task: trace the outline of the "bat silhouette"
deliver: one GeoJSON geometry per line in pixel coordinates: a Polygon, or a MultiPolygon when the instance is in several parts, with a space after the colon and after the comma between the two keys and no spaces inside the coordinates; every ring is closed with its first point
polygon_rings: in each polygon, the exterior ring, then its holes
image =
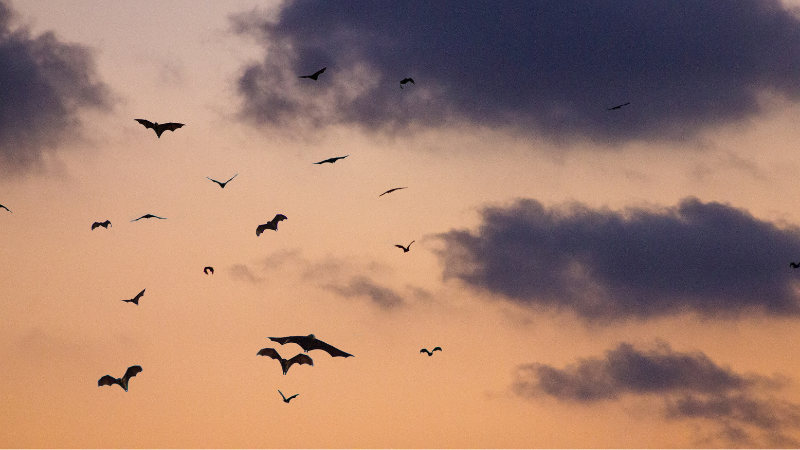
{"type": "Polygon", "coordinates": [[[320,74],[321,74],[326,70],[326,66],[325,68],[323,68],[314,73],[315,74],[309,75],[300,76],[297,78],[308,78],[317,81],[318,78],[320,74]]]}
{"type": "Polygon", "coordinates": [[[225,188],[226,184],[236,177],[238,174],[238,173],[226,181],[225,182],[221,182],[210,178],[211,177],[205,177],[212,181],[218,184],[221,188],[225,188]]]}
{"type": "Polygon", "coordinates": [[[403,89],[403,85],[410,82],[410,83],[415,84],[413,79],[411,78],[404,78],[404,79],[400,81],[401,89],[403,89]]]}
{"type": "Polygon", "coordinates": [[[798,263],[790,262],[790,267],[794,268],[798,268],[800,267],[800,263],[798,263]]]}
{"type": "Polygon", "coordinates": [[[395,188],[388,190],[385,192],[379,195],[379,197],[384,195],[395,191],[398,190],[408,188],[406,187],[398,187],[400,188],[395,188]]]}
{"type": "Polygon", "coordinates": [[[131,222],[140,220],[141,219],[157,218],[158,219],[167,219],[162,217],[161,217],[150,214],[145,214],[147,215],[144,215],[139,218],[132,220],[131,221],[131,222]]]}
{"type": "Polygon", "coordinates": [[[163,123],[165,124],[154,123],[147,120],[141,119],[134,119],[138,122],[147,128],[153,129],[159,138],[164,131],[173,131],[184,126],[184,124],[178,123],[163,123]]]}
{"type": "Polygon", "coordinates": [[[617,110],[621,108],[630,104],[630,102],[626,102],[626,103],[615,106],[607,109],[607,111],[613,110],[617,110]]]}
{"type": "Polygon", "coordinates": [[[109,220],[107,220],[103,222],[94,222],[91,227],[92,230],[96,229],[94,228],[102,227],[107,229],[110,226],[112,226],[109,220]]]}
{"type": "Polygon", "coordinates": [[[143,289],[141,292],[136,295],[133,299],[125,300],[120,300],[126,302],[131,302],[137,305],[139,300],[143,295],[146,289],[143,289]]]}
{"type": "Polygon", "coordinates": [[[123,388],[127,393],[128,389],[129,380],[134,376],[143,371],[142,367],[138,365],[130,366],[122,378],[115,378],[110,375],[106,375],[102,377],[98,380],[98,386],[111,386],[117,384],[123,388]]]}
{"type": "Polygon", "coordinates": [[[420,353],[427,353],[429,357],[436,351],[442,351],[441,347],[437,347],[433,348],[433,350],[429,351],[426,349],[422,349],[421,348],[420,353]]]}
{"type": "Polygon", "coordinates": [[[344,155],[346,156],[338,157],[334,157],[318,162],[312,164],[334,163],[338,160],[346,158],[346,157],[350,155],[344,155]]]}
{"type": "Polygon", "coordinates": [[[204,272],[205,274],[209,274],[209,270],[212,275],[213,275],[214,271],[213,267],[209,266],[208,266],[204,268],[204,272]]]}
{"type": "Polygon", "coordinates": [[[258,236],[267,229],[269,229],[277,231],[278,227],[278,222],[288,219],[285,215],[281,214],[277,214],[273,219],[265,224],[260,225],[257,227],[256,234],[258,236]]]}
{"type": "Polygon", "coordinates": [[[305,352],[312,350],[319,349],[328,352],[333,357],[341,356],[346,358],[354,355],[344,352],[320,340],[316,339],[314,335],[312,334],[306,336],[271,337],[268,338],[271,340],[277,342],[283,345],[287,343],[295,343],[301,346],[305,352]]]}
{"type": "Polygon", "coordinates": [[[294,364],[307,364],[313,366],[313,360],[309,356],[302,353],[295,356],[287,360],[282,358],[274,348],[262,348],[256,355],[268,356],[279,361],[283,370],[283,374],[286,375],[290,367],[294,364]]]}
{"type": "Polygon", "coordinates": [[[3,205],[0,205],[0,208],[6,209],[8,212],[11,212],[8,208],[3,205]]]}
{"type": "Polygon", "coordinates": [[[292,399],[298,396],[300,394],[296,394],[291,396],[287,398],[284,396],[280,390],[278,390],[278,391],[283,399],[284,402],[288,404],[290,401],[292,399]]]}
{"type": "Polygon", "coordinates": [[[397,247],[403,249],[404,253],[409,251],[410,245],[414,243],[416,241],[412,241],[412,242],[408,244],[408,246],[397,245],[396,243],[395,247],[397,247]]]}

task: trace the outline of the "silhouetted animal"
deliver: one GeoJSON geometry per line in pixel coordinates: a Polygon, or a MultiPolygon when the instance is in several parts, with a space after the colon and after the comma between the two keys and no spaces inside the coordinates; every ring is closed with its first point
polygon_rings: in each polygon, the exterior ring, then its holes
{"type": "Polygon", "coordinates": [[[283,400],[285,403],[289,403],[291,399],[292,399],[298,396],[300,394],[296,394],[291,396],[287,398],[284,396],[280,390],[278,390],[278,391],[283,399],[283,400]]]}
{"type": "Polygon", "coordinates": [[[379,196],[383,196],[384,195],[392,192],[398,190],[408,188],[406,187],[400,187],[398,188],[394,188],[387,191],[379,195],[379,196]]]}
{"type": "Polygon", "coordinates": [[[338,157],[334,157],[318,162],[312,164],[334,163],[338,160],[346,158],[346,157],[350,155],[344,155],[346,156],[338,157]]]}
{"type": "Polygon", "coordinates": [[[184,126],[184,124],[178,123],[166,123],[162,124],[150,122],[150,121],[142,119],[134,119],[138,122],[147,128],[153,129],[159,138],[164,131],[173,131],[184,126]]]}
{"type": "Polygon", "coordinates": [[[133,299],[125,300],[120,300],[126,302],[131,302],[137,305],[139,300],[143,295],[146,289],[143,289],[141,292],[136,295],[133,299]]]}
{"type": "Polygon", "coordinates": [[[313,74],[311,75],[300,76],[297,78],[308,78],[317,81],[318,78],[320,74],[322,74],[326,69],[326,67],[319,70],[313,74]]]}
{"type": "Polygon", "coordinates": [[[210,178],[211,177],[205,177],[212,181],[218,184],[221,188],[225,188],[226,184],[236,177],[238,174],[238,173],[225,182],[221,182],[210,178]]]}
{"type": "Polygon", "coordinates": [[[400,81],[401,89],[403,89],[403,85],[410,82],[410,83],[415,84],[413,79],[411,78],[404,78],[404,79],[400,81]]]}
{"type": "Polygon", "coordinates": [[[209,270],[212,275],[213,275],[214,271],[213,267],[209,266],[208,266],[204,268],[204,272],[205,274],[209,274],[209,270]]]}
{"type": "Polygon", "coordinates": [[[274,348],[262,348],[256,355],[268,356],[279,361],[285,376],[291,366],[296,363],[299,364],[307,364],[313,366],[313,360],[309,356],[302,353],[295,356],[287,360],[282,358],[274,348]]]}
{"type": "Polygon", "coordinates": [[[8,212],[11,212],[8,208],[2,205],[0,205],[0,208],[6,209],[8,212]]]}
{"type": "Polygon", "coordinates": [[[409,246],[396,245],[398,244],[394,245],[399,248],[403,249],[404,253],[409,251],[410,245],[414,243],[416,241],[412,241],[412,242],[407,245],[409,246]]]}
{"type": "Polygon", "coordinates": [[[421,348],[420,353],[427,353],[429,357],[436,351],[442,351],[441,347],[437,347],[433,348],[433,350],[429,351],[426,349],[422,349],[421,348]]]}
{"type": "Polygon", "coordinates": [[[316,339],[314,335],[312,334],[306,336],[271,337],[268,338],[271,340],[277,342],[283,345],[287,343],[295,343],[301,346],[305,352],[316,349],[319,349],[328,352],[333,357],[339,356],[344,357],[349,357],[354,355],[344,352],[320,340],[316,339]]]}
{"type": "Polygon", "coordinates": [[[790,262],[790,267],[794,268],[798,268],[800,267],[800,263],[798,263],[790,262]]]}
{"type": "Polygon", "coordinates": [[[91,227],[92,230],[96,229],[94,228],[102,227],[107,229],[110,226],[112,226],[109,220],[107,220],[103,222],[94,222],[91,227]]]}
{"type": "Polygon", "coordinates": [[[285,215],[281,214],[277,214],[273,219],[265,224],[260,225],[257,227],[256,234],[258,236],[267,229],[269,229],[277,231],[278,227],[278,222],[288,219],[285,215]]]}
{"type": "Polygon", "coordinates": [[[147,215],[144,215],[139,218],[132,220],[131,221],[131,222],[140,220],[141,219],[157,218],[158,219],[167,219],[162,217],[161,217],[150,214],[145,214],[147,215]]]}
{"type": "Polygon", "coordinates": [[[106,375],[102,377],[98,380],[98,386],[109,386],[117,384],[123,388],[127,392],[130,378],[143,371],[142,367],[138,365],[130,366],[122,378],[115,378],[110,375],[106,375]]]}
{"type": "Polygon", "coordinates": [[[607,109],[607,111],[616,110],[620,109],[621,108],[630,104],[630,102],[626,102],[626,103],[615,106],[607,109]]]}

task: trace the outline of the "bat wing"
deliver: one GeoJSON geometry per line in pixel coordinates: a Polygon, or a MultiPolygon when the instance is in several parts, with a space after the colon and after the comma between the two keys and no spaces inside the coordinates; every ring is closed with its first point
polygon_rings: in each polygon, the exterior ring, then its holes
{"type": "Polygon", "coordinates": [[[150,128],[155,130],[155,124],[147,120],[141,119],[136,119],[134,120],[141,124],[147,128],[150,128]]]}
{"type": "Polygon", "coordinates": [[[163,124],[159,124],[158,127],[157,131],[161,132],[166,131],[174,131],[184,126],[184,124],[178,123],[167,123],[163,124]]]}
{"type": "Polygon", "coordinates": [[[313,366],[313,362],[312,358],[307,355],[303,353],[301,353],[288,360],[287,369],[294,364],[305,364],[313,366]]]}
{"type": "Polygon", "coordinates": [[[98,380],[98,386],[110,386],[116,384],[120,384],[119,380],[115,378],[110,375],[105,375],[98,380]]]}
{"type": "Polygon", "coordinates": [[[436,347],[432,350],[432,352],[435,351],[442,351],[441,347],[438,346],[436,347]]]}
{"type": "Polygon", "coordinates": [[[300,345],[300,343],[297,339],[305,339],[308,337],[306,336],[289,336],[287,337],[269,337],[269,339],[282,345],[286,344],[287,343],[296,343],[300,345]]]}
{"type": "Polygon", "coordinates": [[[281,357],[275,349],[271,348],[263,348],[256,354],[262,356],[267,356],[273,359],[281,360],[282,358],[281,357]]]}
{"type": "Polygon", "coordinates": [[[138,301],[143,295],[146,289],[144,289],[133,298],[134,302],[138,302],[138,301]]]}
{"type": "Polygon", "coordinates": [[[212,181],[213,182],[220,184],[220,182],[214,179],[209,178],[211,177],[205,177],[208,179],[212,181]]]}
{"type": "Polygon", "coordinates": [[[94,222],[91,227],[92,231],[93,230],[98,227],[102,225],[98,222],[94,222]]]}
{"type": "Polygon", "coordinates": [[[319,70],[312,75],[315,79],[326,70],[326,67],[319,70]]]}
{"type": "Polygon", "coordinates": [[[406,248],[401,245],[396,244],[395,247],[397,247],[406,250],[404,249],[406,248]]]}
{"type": "Polygon", "coordinates": [[[138,365],[134,365],[136,366],[131,366],[127,369],[125,374],[122,379],[130,379],[130,378],[135,376],[139,373],[143,371],[142,367],[138,365]]]}
{"type": "Polygon", "coordinates": [[[267,223],[269,224],[263,224],[258,226],[256,231],[256,235],[258,236],[265,231],[265,230],[270,228],[269,225],[271,224],[267,223]]]}
{"type": "Polygon", "coordinates": [[[299,393],[291,396],[287,399],[286,398],[287,402],[296,397],[300,394],[299,393]]]}
{"type": "Polygon", "coordinates": [[[328,159],[314,163],[312,164],[334,163],[333,162],[335,161],[334,158],[330,158],[328,159]]]}
{"type": "Polygon", "coordinates": [[[426,349],[422,349],[421,348],[420,353],[427,353],[430,357],[431,352],[430,352],[426,349]]]}
{"type": "Polygon", "coordinates": [[[285,215],[281,214],[277,214],[272,220],[271,222],[275,223],[277,228],[277,222],[284,220],[288,219],[287,218],[285,215]]]}
{"type": "Polygon", "coordinates": [[[225,184],[226,184],[236,177],[237,175],[238,177],[238,173],[225,182],[225,184]]]}
{"type": "Polygon", "coordinates": [[[327,352],[333,357],[349,357],[353,355],[340,350],[336,348],[331,345],[317,339],[310,339],[303,348],[307,351],[314,349],[319,349],[327,352]]]}
{"type": "Polygon", "coordinates": [[[9,212],[11,212],[6,206],[2,205],[0,205],[0,208],[6,209],[9,212]]]}

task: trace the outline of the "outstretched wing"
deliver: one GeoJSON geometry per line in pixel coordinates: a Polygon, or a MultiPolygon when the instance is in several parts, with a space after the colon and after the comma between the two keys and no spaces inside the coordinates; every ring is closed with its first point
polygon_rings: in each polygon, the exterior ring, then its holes
{"type": "Polygon", "coordinates": [[[101,226],[102,225],[98,222],[94,222],[91,227],[92,231],[93,230],[96,228],[101,226]]]}
{"type": "Polygon", "coordinates": [[[238,177],[238,173],[225,182],[225,184],[226,184],[236,177],[237,175],[238,177]]]}
{"type": "Polygon", "coordinates": [[[134,376],[143,371],[142,367],[138,365],[134,365],[136,366],[131,366],[127,369],[125,375],[124,373],[123,379],[129,379],[134,376]]]}
{"type": "Polygon", "coordinates": [[[159,124],[156,130],[159,134],[164,132],[162,131],[174,131],[184,126],[184,124],[178,123],[166,123],[162,124],[159,124]]]}
{"type": "Polygon", "coordinates": [[[329,344],[317,339],[310,339],[303,348],[308,351],[315,349],[319,349],[327,352],[333,357],[349,357],[353,355],[340,350],[336,348],[329,344]]]}
{"type": "Polygon", "coordinates": [[[435,351],[442,351],[441,347],[438,346],[436,347],[432,350],[432,352],[435,351]]]}
{"type": "Polygon", "coordinates": [[[6,206],[2,205],[0,205],[0,208],[6,209],[9,212],[11,212],[6,206]]]}
{"type": "Polygon", "coordinates": [[[420,353],[426,353],[430,356],[432,353],[430,352],[426,349],[422,349],[421,348],[420,353]]]}
{"type": "Polygon", "coordinates": [[[327,67],[323,68],[314,73],[312,76],[315,79],[327,69],[325,68],[327,67]]]}
{"type": "Polygon", "coordinates": [[[300,394],[299,393],[294,395],[293,395],[286,399],[287,402],[296,397],[300,394]]]}
{"type": "Polygon", "coordinates": [[[271,348],[263,348],[256,354],[262,356],[267,356],[273,359],[281,360],[282,358],[281,357],[275,349],[271,348]]]}
{"type": "Polygon", "coordinates": [[[138,303],[138,301],[143,295],[146,289],[144,289],[139,293],[132,299],[133,301],[138,303]]]}
{"type": "Polygon", "coordinates": [[[222,183],[214,179],[209,178],[211,177],[205,177],[210,180],[211,180],[211,181],[221,185],[222,183]]]}
{"type": "Polygon", "coordinates": [[[141,119],[136,119],[134,120],[141,124],[147,128],[150,128],[155,130],[155,124],[147,120],[141,119]]]}
{"type": "Polygon", "coordinates": [[[270,224],[268,222],[267,224],[263,224],[258,226],[256,231],[256,235],[258,236],[265,231],[265,230],[270,228],[270,224]]]}
{"type": "Polygon", "coordinates": [[[307,355],[303,353],[301,353],[288,360],[287,369],[294,364],[305,364],[313,366],[313,362],[312,358],[307,355]]]}
{"type": "Polygon", "coordinates": [[[395,247],[401,248],[401,249],[405,250],[406,248],[404,246],[396,244],[395,247]]]}
{"type": "Polygon", "coordinates": [[[314,163],[312,164],[314,164],[332,163],[336,161],[335,160],[334,158],[330,158],[328,159],[314,163]]]}
{"type": "Polygon", "coordinates": [[[116,378],[111,376],[112,375],[105,375],[98,380],[98,386],[109,386],[117,384],[121,385],[120,381],[116,378]]]}
{"type": "Polygon", "coordinates": [[[280,390],[278,390],[279,394],[280,394],[284,401],[287,401],[286,397],[284,396],[280,390]]]}
{"type": "Polygon", "coordinates": [[[285,215],[281,214],[277,214],[272,220],[272,222],[276,224],[277,227],[277,222],[284,220],[288,219],[287,218],[285,215]]]}

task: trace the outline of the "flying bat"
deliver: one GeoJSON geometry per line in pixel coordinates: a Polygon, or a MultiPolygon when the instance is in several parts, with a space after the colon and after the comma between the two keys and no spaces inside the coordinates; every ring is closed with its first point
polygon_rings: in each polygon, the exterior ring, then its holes
{"type": "Polygon", "coordinates": [[[138,365],[130,366],[122,378],[115,378],[110,375],[106,375],[102,377],[98,380],[98,386],[111,386],[115,384],[120,385],[127,393],[128,389],[129,380],[134,376],[143,371],[142,367],[138,365]]]}
{"type": "Polygon", "coordinates": [[[325,68],[323,68],[314,73],[315,74],[309,75],[300,76],[297,78],[308,78],[317,81],[318,78],[320,74],[321,74],[326,70],[326,66],[325,68]]]}
{"type": "Polygon", "coordinates": [[[421,348],[420,353],[427,353],[429,357],[436,351],[442,351],[441,347],[437,347],[433,348],[433,350],[429,351],[426,349],[422,349],[421,348]]]}
{"type": "Polygon", "coordinates": [[[277,214],[273,219],[265,224],[260,225],[257,227],[256,234],[258,236],[267,229],[269,229],[277,231],[278,227],[278,222],[288,219],[285,215],[281,214],[277,214]]]}
{"type": "Polygon", "coordinates": [[[409,251],[410,245],[414,243],[416,241],[412,241],[412,242],[408,244],[409,245],[404,247],[404,246],[396,244],[395,247],[397,247],[403,249],[404,253],[409,251]]]}
{"type": "Polygon", "coordinates": [[[214,271],[213,267],[209,266],[208,266],[203,269],[203,270],[205,274],[209,274],[209,272],[210,270],[210,274],[212,274],[213,276],[214,271]]]}
{"type": "Polygon", "coordinates": [[[404,79],[400,81],[401,89],[403,89],[403,85],[410,82],[410,83],[415,84],[413,79],[411,78],[404,78],[404,79]]]}
{"type": "Polygon", "coordinates": [[[385,192],[379,195],[379,197],[384,195],[395,191],[398,190],[408,188],[406,187],[398,187],[400,188],[395,188],[388,190],[385,192]]]}
{"type": "Polygon", "coordinates": [[[346,156],[338,157],[334,157],[318,162],[312,164],[334,163],[338,160],[346,158],[346,157],[350,155],[344,155],[346,156]]]}
{"type": "Polygon", "coordinates": [[[140,220],[141,219],[157,218],[158,219],[167,219],[162,217],[161,217],[150,214],[145,214],[147,215],[144,215],[139,218],[132,220],[131,221],[131,222],[140,220]]]}
{"type": "Polygon", "coordinates": [[[790,262],[790,267],[794,268],[798,268],[800,267],[800,263],[798,263],[790,262]]]}
{"type": "Polygon", "coordinates": [[[279,361],[285,376],[291,366],[296,363],[299,364],[307,364],[313,366],[313,360],[307,355],[301,353],[287,360],[282,358],[274,348],[262,348],[256,355],[268,356],[279,361]]]}
{"type": "Polygon", "coordinates": [[[178,123],[163,123],[165,124],[154,123],[147,120],[141,119],[134,119],[138,122],[147,128],[153,129],[159,138],[164,131],[173,131],[184,126],[184,124],[178,123]]]}
{"type": "Polygon", "coordinates": [[[268,338],[271,340],[277,342],[283,345],[287,343],[295,343],[301,346],[305,352],[316,349],[319,349],[328,352],[333,357],[341,356],[346,358],[354,355],[344,352],[320,340],[316,339],[314,335],[312,334],[306,336],[271,337],[268,338]]]}
{"type": "Polygon", "coordinates": [[[137,305],[139,300],[143,295],[146,289],[143,289],[141,292],[136,295],[133,299],[125,300],[120,300],[126,302],[131,302],[137,305]]]}
{"type": "Polygon", "coordinates": [[[630,104],[630,102],[626,102],[626,103],[615,106],[607,109],[607,111],[614,110],[616,110],[621,109],[621,108],[630,104]]]}
{"type": "Polygon", "coordinates": [[[96,229],[94,228],[102,227],[107,229],[110,226],[112,226],[109,220],[107,220],[103,222],[94,222],[91,227],[92,230],[96,229]]]}
{"type": "Polygon", "coordinates": [[[297,394],[293,395],[288,398],[285,397],[279,389],[278,391],[283,399],[284,402],[288,404],[290,401],[292,399],[298,396],[300,394],[297,394]]]}
{"type": "Polygon", "coordinates": [[[224,182],[222,182],[209,178],[211,177],[205,177],[212,181],[218,184],[221,188],[225,188],[226,184],[236,177],[238,174],[238,173],[232,177],[228,180],[224,182]]]}
{"type": "Polygon", "coordinates": [[[8,208],[3,205],[0,205],[0,208],[6,209],[8,212],[11,212],[8,208]]]}

